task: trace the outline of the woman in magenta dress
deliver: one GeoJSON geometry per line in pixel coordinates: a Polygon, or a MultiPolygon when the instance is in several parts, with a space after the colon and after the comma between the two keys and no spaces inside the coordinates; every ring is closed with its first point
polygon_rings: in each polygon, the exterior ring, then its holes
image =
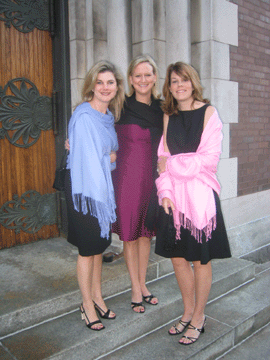
{"type": "Polygon", "coordinates": [[[158,78],[156,64],[150,56],[144,55],[135,58],[129,65],[128,74],[129,91],[120,120],[116,125],[119,147],[117,154],[117,167],[113,174],[113,178],[117,207],[116,211],[117,221],[113,225],[112,231],[118,234],[120,239],[124,242],[124,256],[131,280],[132,290],[131,306],[134,311],[140,313],[145,311],[142,301],[154,305],[158,304],[158,299],[150,293],[145,284],[146,274],[150,251],[150,240],[155,234],[153,223],[158,206],[154,181],[156,176],[157,150],[163,127],[162,119],[163,115],[158,98],[157,84],[158,78]]]}

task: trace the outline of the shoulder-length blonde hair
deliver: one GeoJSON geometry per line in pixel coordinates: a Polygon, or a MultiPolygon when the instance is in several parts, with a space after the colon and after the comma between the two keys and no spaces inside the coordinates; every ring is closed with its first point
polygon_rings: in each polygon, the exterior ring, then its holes
{"type": "Polygon", "coordinates": [[[130,81],[130,75],[131,77],[135,68],[135,67],[141,63],[148,63],[152,66],[153,70],[153,72],[156,76],[156,81],[153,87],[152,88],[152,94],[155,99],[157,99],[160,97],[159,90],[159,78],[158,69],[156,64],[154,60],[150,55],[146,54],[144,55],[140,55],[136,57],[130,62],[127,73],[127,78],[129,90],[127,96],[131,97],[135,90],[130,81]]]}
{"type": "Polygon", "coordinates": [[[166,76],[163,88],[163,92],[164,100],[162,104],[162,109],[166,114],[171,115],[178,112],[178,104],[176,100],[173,96],[170,90],[171,82],[171,75],[173,71],[179,76],[186,80],[190,80],[192,84],[193,90],[192,94],[193,98],[192,107],[193,107],[195,101],[201,101],[199,102],[209,103],[209,100],[203,98],[203,88],[201,84],[199,76],[196,70],[191,65],[181,62],[177,62],[169,65],[167,69],[166,76]]]}
{"type": "Polygon", "coordinates": [[[115,97],[111,101],[109,105],[109,109],[114,115],[116,121],[118,121],[120,117],[122,108],[124,103],[125,96],[124,85],[124,81],[122,76],[118,69],[110,61],[102,60],[93,65],[86,75],[85,78],[81,94],[82,98],[81,102],[90,101],[93,99],[94,94],[93,90],[96,83],[98,74],[103,73],[108,71],[112,73],[115,77],[118,89],[115,97]]]}

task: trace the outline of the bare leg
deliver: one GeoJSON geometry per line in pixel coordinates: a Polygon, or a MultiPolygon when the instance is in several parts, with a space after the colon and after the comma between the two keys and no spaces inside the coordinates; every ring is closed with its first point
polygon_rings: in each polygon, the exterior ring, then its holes
{"type": "MultiPolygon", "coordinates": [[[[145,284],[146,280],[147,267],[148,265],[151,246],[151,242],[149,238],[145,237],[141,237],[137,239],[138,243],[138,249],[139,269],[139,279],[141,291],[143,296],[151,295],[145,284]]],[[[158,300],[155,296],[151,301],[151,303],[156,304],[158,303],[158,300]]]]}
{"type": "MultiPolygon", "coordinates": [[[[93,256],[94,260],[93,270],[92,281],[92,298],[99,307],[106,313],[108,309],[103,299],[102,294],[101,286],[102,268],[102,254],[97,255],[93,256]]],[[[111,311],[109,316],[114,318],[115,314],[111,311]]]]}
{"type": "MultiPolygon", "coordinates": [[[[196,300],[194,311],[191,322],[193,326],[200,329],[203,325],[205,316],[204,315],[205,306],[206,306],[211,288],[212,280],[212,271],[211,262],[209,262],[205,265],[201,265],[200,261],[194,262],[195,291],[196,300]]],[[[184,336],[197,338],[200,334],[197,330],[188,329],[184,336]]],[[[190,340],[183,338],[180,342],[186,343],[190,343],[190,340]]]]}
{"type": "MultiPolygon", "coordinates": [[[[83,305],[89,320],[91,322],[98,320],[98,319],[93,303],[91,293],[92,284],[92,280],[94,261],[94,256],[88,256],[86,257],[78,255],[77,266],[77,275],[79,286],[82,296],[83,301],[83,305]]],[[[92,326],[95,330],[103,327],[103,324],[96,324],[92,326]]]]}
{"type": "MultiPolygon", "coordinates": [[[[189,322],[192,318],[195,306],[195,284],[194,273],[190,263],[183,258],[171,258],[172,263],[174,268],[175,275],[181,292],[184,306],[184,313],[181,319],[184,322],[189,322]]],[[[179,323],[177,324],[177,328],[181,333],[184,329],[184,326],[179,323]]],[[[175,333],[174,326],[168,331],[173,334],[175,333]]]]}
{"type": "MultiPolygon", "coordinates": [[[[140,303],[142,300],[142,296],[140,284],[139,279],[139,269],[138,246],[138,240],[134,241],[127,242],[124,242],[124,254],[126,265],[127,266],[131,281],[132,291],[132,302],[140,303]]],[[[140,306],[135,308],[134,309],[135,312],[141,312],[145,311],[143,306],[140,306]]]]}

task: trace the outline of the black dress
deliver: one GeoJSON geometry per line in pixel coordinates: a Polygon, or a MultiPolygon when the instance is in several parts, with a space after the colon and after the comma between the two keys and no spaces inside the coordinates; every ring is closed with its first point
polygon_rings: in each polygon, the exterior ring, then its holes
{"type": "Polygon", "coordinates": [[[70,170],[67,170],[65,180],[65,195],[67,207],[68,225],[68,234],[67,241],[72,244],[78,247],[79,253],[82,256],[88,256],[97,255],[103,253],[106,249],[111,243],[111,233],[109,239],[100,237],[101,230],[97,218],[91,215],[89,211],[84,215],[81,211],[79,212],[74,209],[73,201],[72,196],[71,185],[70,170]]]}
{"type": "MultiPolygon", "coordinates": [[[[161,206],[159,213],[155,253],[166,258],[178,257],[182,257],[189,261],[201,261],[201,264],[206,264],[211,260],[217,258],[226,258],[231,257],[230,249],[218,195],[213,191],[215,200],[217,223],[216,228],[212,233],[211,238],[207,242],[203,232],[202,243],[198,243],[196,239],[191,235],[190,231],[181,227],[180,240],[174,241],[169,244],[167,240],[168,236],[168,221],[170,218],[161,206]]],[[[207,104],[198,109],[187,111],[181,111],[177,114],[170,116],[167,131],[167,145],[172,156],[181,153],[197,152],[196,151],[200,143],[203,128],[205,111],[208,105],[207,104]]]]}

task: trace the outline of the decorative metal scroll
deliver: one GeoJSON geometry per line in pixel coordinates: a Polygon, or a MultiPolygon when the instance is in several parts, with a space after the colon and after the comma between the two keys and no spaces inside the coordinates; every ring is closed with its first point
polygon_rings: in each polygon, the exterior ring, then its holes
{"type": "Polygon", "coordinates": [[[14,230],[18,234],[21,230],[27,233],[37,233],[44,225],[54,225],[57,221],[56,193],[41,195],[37,191],[31,190],[26,192],[20,197],[17,195],[13,195],[13,200],[5,203],[0,210],[0,224],[4,226],[5,228],[14,230]]]}
{"type": "Polygon", "coordinates": [[[25,33],[31,32],[35,28],[42,30],[49,30],[49,0],[0,0],[0,14],[4,14],[6,17],[0,17],[0,20],[5,21],[5,25],[8,27],[11,27],[11,23],[18,31],[25,33]]]}
{"type": "Polygon", "coordinates": [[[52,128],[52,99],[46,96],[40,96],[37,88],[31,81],[25,78],[17,78],[9,81],[4,88],[5,89],[0,88],[0,125],[2,122],[2,127],[0,127],[0,139],[4,139],[5,137],[14,145],[18,147],[28,148],[36,142],[40,136],[42,130],[48,130],[52,128]],[[14,95],[7,95],[7,92],[11,93],[14,95]]]}

